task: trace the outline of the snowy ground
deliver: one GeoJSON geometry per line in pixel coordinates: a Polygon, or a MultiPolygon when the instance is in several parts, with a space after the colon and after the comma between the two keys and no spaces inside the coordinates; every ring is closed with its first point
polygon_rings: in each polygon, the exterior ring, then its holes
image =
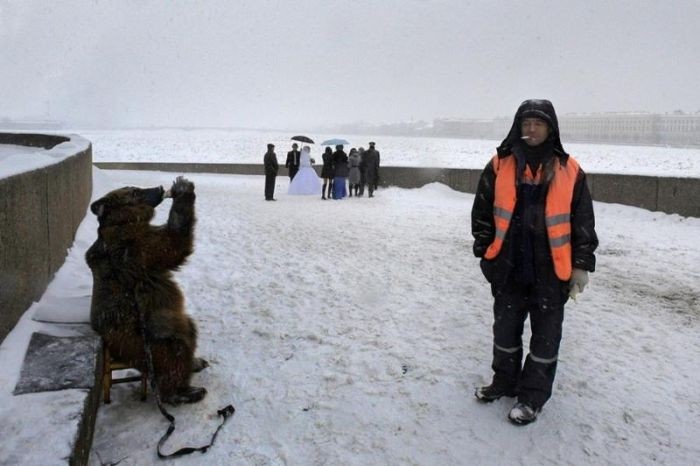
{"type": "MultiPolygon", "coordinates": [[[[700,387],[698,331],[700,326],[699,220],[596,202],[600,244],[598,269],[578,303],[568,304],[555,393],[536,423],[519,429],[505,420],[512,399],[483,406],[471,396],[474,387],[490,380],[491,328],[491,297],[471,251],[468,218],[473,197],[436,184],[413,190],[393,188],[379,191],[377,197],[331,201],[285,195],[287,178],[278,178],[277,203],[264,202],[262,176],[190,175],[198,190],[196,251],[176,278],[186,293],[188,309],[200,327],[199,353],[213,365],[194,377],[194,383],[207,387],[210,395],[200,404],[174,408],[179,425],[167,448],[204,444],[218,423],[214,411],[232,402],[237,410],[206,457],[198,454],[178,460],[178,464],[312,465],[497,464],[696,464],[700,453],[700,387]]],[[[139,403],[136,384],[115,386],[112,405],[103,405],[99,411],[91,463],[150,464],[156,462],[155,445],[167,426],[152,401],[139,403]]],[[[169,185],[172,173],[96,171],[95,188],[98,194],[119,185],[169,185]]],[[[70,257],[80,257],[94,236],[94,219],[87,217],[70,257]]],[[[68,261],[76,288],[90,282],[89,272],[78,260],[68,261]]],[[[158,221],[164,219],[169,205],[162,205],[158,221]]]]}
{"type": "MultiPolygon", "coordinates": [[[[578,303],[568,304],[555,393],[536,423],[519,429],[505,420],[512,399],[484,406],[473,399],[473,387],[489,381],[491,349],[491,296],[470,249],[469,214],[473,197],[436,184],[413,190],[381,189],[376,198],[330,201],[286,195],[287,177],[279,177],[275,203],[263,202],[263,177],[196,174],[198,223],[195,253],[177,277],[200,329],[199,353],[213,364],[193,380],[210,391],[202,404],[173,408],[179,426],[165,450],[205,443],[217,425],[216,410],[231,402],[238,409],[209,453],[176,460],[180,464],[306,465],[431,464],[696,464],[700,453],[700,385],[698,332],[700,328],[700,220],[610,204],[595,203],[599,236],[598,269],[578,303]]],[[[105,462],[140,465],[156,463],[155,445],[167,426],[152,401],[140,403],[135,384],[114,387],[112,404],[100,407],[90,464],[105,462]]],[[[80,133],[94,143],[94,160],[257,162],[269,134],[259,135],[245,143],[233,137],[228,160],[223,139],[197,152],[192,150],[209,137],[205,132],[179,133],[170,140],[133,132],[80,133]]],[[[0,407],[12,405],[11,395],[29,334],[45,325],[29,320],[29,316],[73,301],[84,312],[92,279],[82,256],[95,237],[96,222],[90,213],[81,226],[68,259],[38,305],[32,307],[0,347],[0,356],[15,362],[0,368],[0,407]]],[[[700,176],[698,150],[586,145],[576,153],[588,172],[631,166],[657,176],[700,176]]],[[[402,154],[386,139],[378,139],[384,162],[391,165],[483,167],[493,149],[493,141],[475,141],[474,156],[464,156],[458,165],[445,147],[468,147],[469,140],[432,140],[440,149],[426,149],[426,157],[402,154]]],[[[95,197],[123,184],[169,186],[173,173],[95,171],[95,197]]],[[[395,145],[416,151],[419,141],[398,137],[395,145]]],[[[34,449],[52,460],[55,446],[36,444],[34,449]]],[[[29,431],[15,418],[10,418],[21,436],[29,431]]],[[[289,141],[276,140],[280,160],[289,141]]],[[[165,221],[169,201],[160,207],[158,221],[165,221]]]]}

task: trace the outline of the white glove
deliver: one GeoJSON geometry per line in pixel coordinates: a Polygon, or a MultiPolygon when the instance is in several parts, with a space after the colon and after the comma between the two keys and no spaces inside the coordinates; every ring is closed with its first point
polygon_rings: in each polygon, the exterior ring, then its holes
{"type": "Polygon", "coordinates": [[[588,271],[582,269],[574,268],[569,283],[569,297],[575,301],[578,293],[582,293],[589,280],[588,277],[588,271]]]}

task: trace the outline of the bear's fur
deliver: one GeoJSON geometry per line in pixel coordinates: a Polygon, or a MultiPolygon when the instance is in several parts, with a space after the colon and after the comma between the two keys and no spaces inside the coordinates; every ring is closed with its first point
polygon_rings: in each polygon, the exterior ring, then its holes
{"type": "Polygon", "coordinates": [[[169,192],[173,200],[167,223],[158,227],[150,224],[158,204],[162,202],[165,194],[162,187],[146,189],[126,187],[112,191],[91,205],[91,211],[99,218],[98,238],[86,253],[86,260],[93,274],[93,291],[90,316],[93,329],[104,339],[113,359],[130,364],[142,370],[148,368],[139,312],[144,314],[145,336],[151,350],[156,383],[162,400],[171,403],[194,402],[201,400],[207,392],[204,388],[190,386],[191,373],[206,367],[206,361],[194,357],[196,346],[197,328],[184,309],[184,296],[171,276],[193,251],[193,233],[195,222],[195,201],[194,184],[179,176],[169,192]]]}

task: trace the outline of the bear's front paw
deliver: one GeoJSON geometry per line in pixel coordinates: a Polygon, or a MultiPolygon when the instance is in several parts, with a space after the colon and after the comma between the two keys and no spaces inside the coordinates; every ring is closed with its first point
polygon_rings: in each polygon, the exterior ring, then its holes
{"type": "Polygon", "coordinates": [[[193,183],[182,176],[178,176],[174,182],[170,190],[169,190],[171,197],[175,198],[183,194],[188,193],[193,193],[195,188],[193,183]]]}

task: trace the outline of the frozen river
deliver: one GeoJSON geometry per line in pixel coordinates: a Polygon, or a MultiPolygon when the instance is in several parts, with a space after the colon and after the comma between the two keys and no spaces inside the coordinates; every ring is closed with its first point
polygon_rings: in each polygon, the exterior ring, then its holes
{"type": "MultiPolygon", "coordinates": [[[[229,163],[261,163],[268,142],[275,143],[279,162],[284,163],[287,151],[291,149],[290,133],[254,131],[196,130],[127,130],[121,131],[78,131],[82,136],[93,142],[93,156],[95,161],[113,162],[122,161],[229,163]]],[[[309,134],[317,143],[332,137],[340,136],[348,140],[352,147],[368,147],[368,141],[376,141],[384,166],[442,167],[457,168],[483,168],[493,154],[500,141],[414,137],[321,135],[309,134]]],[[[687,149],[643,146],[623,146],[592,144],[569,144],[564,141],[564,148],[576,158],[588,173],[617,173],[645,175],[685,177],[700,177],[700,148],[687,149]]],[[[312,155],[319,161],[322,150],[317,146],[312,146],[312,155]]]]}

